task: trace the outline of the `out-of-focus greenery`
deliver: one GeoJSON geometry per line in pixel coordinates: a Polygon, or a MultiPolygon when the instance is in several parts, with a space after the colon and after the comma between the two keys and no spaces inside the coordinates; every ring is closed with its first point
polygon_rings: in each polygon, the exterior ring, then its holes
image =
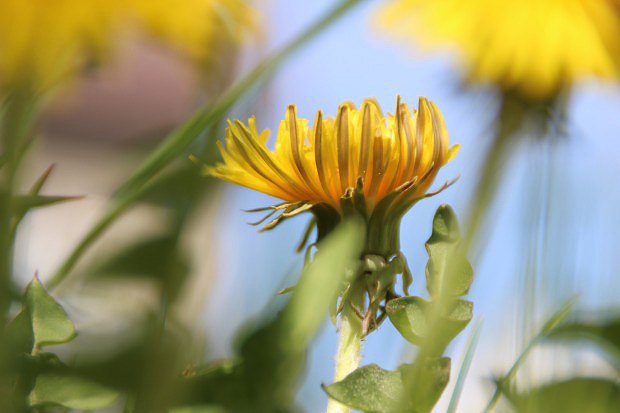
{"type": "Polygon", "coordinates": [[[306,354],[309,344],[326,317],[329,306],[341,291],[347,275],[353,272],[362,249],[363,227],[353,222],[345,222],[323,242],[312,263],[306,267],[290,299],[276,314],[269,314],[240,333],[235,358],[209,363],[196,360],[189,366],[183,366],[186,343],[191,342],[191,331],[181,335],[174,328],[168,329],[154,313],[150,329],[131,348],[103,360],[66,365],[55,354],[48,352],[48,347],[69,342],[75,338],[75,327],[63,309],[47,292],[36,277],[27,288],[22,312],[9,324],[5,337],[11,345],[11,364],[4,370],[13,386],[10,396],[2,399],[2,411],[27,411],[33,408],[43,411],[52,411],[60,407],[82,410],[89,410],[105,407],[123,395],[128,412],[176,411],[181,408],[221,407],[226,411],[289,411],[294,409],[295,394],[305,367],[306,354]]]}
{"type": "Polygon", "coordinates": [[[620,389],[618,359],[612,360],[616,367],[616,377],[575,377],[543,384],[526,390],[518,390],[514,385],[513,380],[519,368],[524,362],[527,356],[534,347],[538,345],[559,340],[578,340],[586,337],[617,357],[620,349],[620,339],[619,319],[613,319],[602,325],[566,321],[571,312],[575,303],[571,300],[550,317],[542,326],[540,330],[531,340],[508,372],[504,375],[496,379],[496,390],[485,411],[491,411],[494,407],[503,393],[517,412],[544,412],[551,411],[574,412],[615,412],[620,402],[620,389]]]}

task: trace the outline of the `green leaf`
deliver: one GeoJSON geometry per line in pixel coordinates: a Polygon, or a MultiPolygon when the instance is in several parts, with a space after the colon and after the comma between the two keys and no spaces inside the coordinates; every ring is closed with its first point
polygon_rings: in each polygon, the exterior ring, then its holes
{"type": "Polygon", "coordinates": [[[29,401],[32,406],[51,405],[59,405],[71,409],[90,410],[104,407],[115,401],[118,396],[118,393],[94,382],[81,378],[71,376],[50,374],[40,374],[36,379],[34,387],[29,396],[29,401]]]}
{"type": "Polygon", "coordinates": [[[93,270],[93,275],[124,275],[145,276],[160,279],[164,279],[170,273],[174,273],[180,277],[188,271],[189,265],[186,259],[184,259],[177,254],[176,237],[170,234],[167,234],[142,241],[125,249],[105,262],[101,264],[93,270]]]}
{"type": "Polygon", "coordinates": [[[64,310],[47,292],[36,276],[27,287],[25,296],[26,306],[32,325],[35,349],[39,349],[43,346],[49,345],[62,344],[70,341],[74,338],[76,334],[74,326],[64,310]]]}
{"type": "Polygon", "coordinates": [[[27,195],[18,195],[14,197],[14,204],[12,212],[14,216],[12,227],[12,232],[15,233],[19,224],[30,210],[36,208],[50,206],[59,203],[80,199],[83,197],[65,196],[43,196],[39,194],[48,180],[55,166],[52,163],[35,182],[30,189],[27,195]]]}
{"type": "MultiPolygon", "coordinates": [[[[215,189],[218,183],[216,180],[206,180],[196,165],[188,162],[177,166],[168,173],[162,176],[150,186],[147,192],[141,199],[142,202],[148,202],[174,210],[182,210],[202,205],[199,200],[209,189],[215,189]]],[[[214,148],[213,153],[218,153],[215,144],[221,132],[220,128],[215,127],[209,130],[209,135],[208,140],[214,148]]]]}
{"type": "Polygon", "coordinates": [[[420,344],[427,331],[426,318],[426,309],[430,303],[419,297],[410,296],[396,299],[389,301],[385,308],[391,322],[405,339],[414,344],[420,344]]]}
{"type": "Polygon", "coordinates": [[[35,195],[39,194],[51,175],[56,165],[52,164],[51,164],[35,182],[29,191],[31,195],[35,195]]]}
{"type": "Polygon", "coordinates": [[[552,331],[546,336],[546,340],[563,341],[587,340],[597,345],[614,357],[620,362],[620,318],[616,318],[607,321],[587,323],[588,322],[577,322],[560,325],[552,331]]]}
{"type": "MultiPolygon", "coordinates": [[[[429,325],[432,321],[428,319],[431,316],[433,303],[419,297],[409,296],[388,301],[386,309],[391,322],[397,329],[405,339],[416,345],[421,345],[425,340],[429,338],[429,325]]],[[[435,324],[433,333],[436,333],[433,338],[437,343],[441,343],[436,347],[441,348],[459,334],[467,325],[473,317],[473,303],[465,300],[457,300],[451,304],[450,311],[441,314],[439,322],[435,324]]]]}
{"type": "Polygon", "coordinates": [[[306,352],[313,338],[323,324],[328,313],[328,307],[337,297],[348,277],[354,273],[362,251],[365,227],[361,221],[349,221],[341,224],[317,246],[318,251],[313,261],[306,266],[288,302],[277,316],[261,323],[256,327],[256,322],[252,324],[252,330],[240,338],[237,353],[238,358],[235,363],[222,364],[196,375],[188,376],[185,380],[191,403],[198,405],[221,405],[229,411],[241,412],[270,411],[292,411],[297,391],[306,363],[306,352]]]}
{"type": "Polygon", "coordinates": [[[361,220],[350,220],[342,223],[317,246],[318,250],[314,259],[304,270],[300,280],[296,285],[289,303],[283,315],[283,322],[290,331],[292,341],[291,345],[299,342],[304,348],[322,324],[331,304],[336,301],[346,282],[353,276],[358,265],[363,246],[365,227],[361,220]]]}
{"type": "Polygon", "coordinates": [[[14,212],[20,216],[24,215],[32,209],[49,206],[60,203],[83,199],[83,196],[57,196],[35,195],[20,195],[15,198],[14,212]]]}
{"type": "Polygon", "coordinates": [[[541,329],[539,334],[541,337],[549,334],[555,330],[559,326],[561,322],[565,320],[572,311],[576,303],[576,299],[573,298],[566,301],[545,323],[541,329]]]}
{"type": "Polygon", "coordinates": [[[350,407],[365,412],[414,412],[419,413],[430,412],[439,399],[449,381],[451,364],[450,358],[438,358],[401,365],[397,371],[385,370],[374,364],[359,368],[340,381],[323,388],[330,398],[350,407]]]}
{"type": "Polygon", "coordinates": [[[433,299],[442,296],[452,297],[465,295],[468,291],[473,280],[473,270],[465,254],[460,245],[460,231],[456,216],[451,208],[446,205],[441,205],[434,216],[432,234],[426,243],[426,247],[429,257],[426,269],[427,288],[433,299]]]}
{"type": "Polygon", "coordinates": [[[404,393],[403,383],[400,371],[391,371],[385,370],[374,364],[371,364],[357,369],[342,380],[329,386],[322,386],[329,397],[352,408],[367,412],[397,412],[404,393]]]}
{"type": "Polygon", "coordinates": [[[507,396],[520,413],[542,413],[551,412],[574,413],[617,413],[620,405],[620,387],[617,382],[600,378],[575,378],[565,381],[551,383],[521,394],[511,394],[505,390],[507,396]]]}
{"type": "Polygon", "coordinates": [[[289,301],[278,318],[247,338],[240,348],[240,353],[244,361],[243,365],[252,396],[261,400],[264,406],[289,405],[293,398],[306,362],[306,352],[312,339],[323,324],[327,315],[330,304],[336,300],[347,278],[355,272],[363,246],[363,236],[365,229],[363,222],[355,220],[342,223],[318,245],[318,251],[313,261],[306,266],[299,281],[296,286],[289,301]]]}
{"type": "Polygon", "coordinates": [[[13,353],[30,353],[34,345],[34,341],[32,324],[27,310],[22,310],[7,326],[6,334],[8,339],[9,347],[13,353]]]}
{"type": "Polygon", "coordinates": [[[118,253],[95,267],[90,274],[96,277],[112,277],[116,276],[131,277],[144,277],[154,279],[161,283],[165,288],[167,296],[172,300],[176,298],[189,273],[190,265],[189,261],[178,246],[178,235],[174,230],[168,233],[144,240],[139,241],[135,244],[123,249],[118,253]]]}
{"type": "Polygon", "coordinates": [[[496,388],[484,412],[491,411],[501,396],[502,392],[505,393],[508,386],[517,373],[518,370],[534,347],[543,339],[554,331],[571,312],[576,302],[574,298],[566,301],[563,305],[546,320],[541,329],[527,344],[519,356],[505,375],[496,381],[496,388]]]}
{"type": "Polygon", "coordinates": [[[441,396],[450,379],[451,359],[443,357],[431,359],[417,360],[413,365],[404,365],[400,367],[405,390],[404,395],[405,395],[404,406],[406,407],[405,411],[409,411],[417,413],[422,413],[431,412],[433,408],[441,396]]]}

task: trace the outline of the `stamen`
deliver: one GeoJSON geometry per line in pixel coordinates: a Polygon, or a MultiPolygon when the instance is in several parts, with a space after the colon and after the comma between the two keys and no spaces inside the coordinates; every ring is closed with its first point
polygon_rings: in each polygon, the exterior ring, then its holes
{"type": "Polygon", "coordinates": [[[259,230],[259,232],[264,232],[272,229],[276,227],[279,223],[288,218],[299,214],[306,211],[311,208],[314,204],[309,204],[304,201],[298,201],[300,202],[290,203],[283,213],[278,216],[271,221],[259,230]]]}
{"type": "Polygon", "coordinates": [[[299,214],[306,211],[310,210],[314,205],[314,204],[304,202],[302,205],[290,211],[286,211],[281,215],[284,217],[291,217],[299,214]]]}
{"type": "Polygon", "coordinates": [[[253,222],[248,222],[249,225],[253,226],[257,226],[263,223],[277,212],[277,210],[273,209],[273,210],[264,216],[264,217],[257,221],[253,222]]]}
{"type": "Polygon", "coordinates": [[[283,203],[272,205],[270,206],[257,208],[248,210],[242,209],[242,212],[251,213],[268,211],[269,210],[279,210],[284,209],[290,205],[290,202],[283,202],[283,203]]]}
{"type": "Polygon", "coordinates": [[[424,198],[435,196],[454,184],[454,183],[460,179],[460,175],[457,175],[456,177],[451,180],[447,181],[438,189],[434,191],[428,193],[424,195],[424,198]]]}

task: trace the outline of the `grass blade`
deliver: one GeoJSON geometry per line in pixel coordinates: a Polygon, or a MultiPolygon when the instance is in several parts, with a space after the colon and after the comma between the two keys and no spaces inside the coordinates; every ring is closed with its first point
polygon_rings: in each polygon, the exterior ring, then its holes
{"type": "Polygon", "coordinates": [[[482,321],[479,319],[474,326],[471,332],[466,346],[466,350],[451,397],[446,413],[455,413],[466,378],[469,371],[478,342],[482,321]]]}

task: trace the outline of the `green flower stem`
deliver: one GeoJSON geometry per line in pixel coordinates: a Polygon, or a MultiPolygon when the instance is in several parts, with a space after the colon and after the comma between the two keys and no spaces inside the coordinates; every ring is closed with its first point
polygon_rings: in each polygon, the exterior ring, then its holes
{"type": "MultiPolygon", "coordinates": [[[[359,367],[361,356],[362,330],[362,321],[349,304],[344,308],[341,314],[339,330],[339,338],[338,347],[335,359],[335,367],[334,382],[340,381],[359,367]]],[[[327,413],[349,413],[350,409],[334,400],[329,399],[327,409],[327,413]]],[[[363,308],[364,298],[363,289],[358,290],[350,295],[349,302],[359,308],[363,308]]]]}
{"type": "Polygon", "coordinates": [[[471,198],[473,202],[465,223],[466,232],[463,240],[463,244],[467,251],[472,251],[474,262],[479,255],[480,237],[488,224],[488,211],[494,201],[506,171],[505,163],[522,139],[525,132],[533,133],[543,138],[552,129],[562,128],[562,122],[566,116],[567,94],[560,94],[550,101],[544,102],[530,102],[509,93],[505,93],[502,98],[501,106],[499,112],[495,137],[483,161],[479,178],[471,198]]]}
{"type": "Polygon", "coordinates": [[[140,198],[140,194],[144,192],[144,186],[166,166],[180,155],[195,141],[204,135],[209,127],[219,121],[250,88],[276,71],[280,64],[296,51],[327,28],[352,8],[366,0],[343,0],[329,10],[313,24],[280,50],[257,66],[249,73],[227,91],[212,105],[208,105],[199,110],[188,122],[171,133],[151,154],[126,182],[115,191],[112,202],[102,217],[88,232],[47,283],[48,288],[53,288],[57,286],[65,279],[81,257],[110,225],[140,198]]]}
{"type": "Polygon", "coordinates": [[[543,338],[540,336],[536,336],[531,340],[523,351],[519,356],[515,362],[506,375],[502,377],[497,380],[497,384],[494,392],[490,400],[484,410],[484,413],[490,413],[494,408],[503,393],[502,394],[502,389],[504,385],[508,383],[513,379],[516,374],[518,369],[522,364],[525,360],[527,356],[532,350],[539,342],[543,338]]]}
{"type": "MultiPolygon", "coordinates": [[[[463,240],[464,251],[470,251],[477,246],[478,238],[485,228],[487,213],[495,198],[505,170],[504,164],[514,143],[512,138],[522,125],[524,118],[523,107],[510,99],[504,98],[500,111],[497,130],[496,134],[483,162],[480,175],[472,196],[473,204],[465,221],[465,232],[463,240]]],[[[477,256],[476,251],[471,251],[477,256]]]]}
{"type": "Polygon", "coordinates": [[[338,349],[336,357],[336,364],[334,377],[336,381],[342,380],[356,368],[358,367],[361,354],[361,320],[356,316],[349,316],[341,318],[338,349]]]}

